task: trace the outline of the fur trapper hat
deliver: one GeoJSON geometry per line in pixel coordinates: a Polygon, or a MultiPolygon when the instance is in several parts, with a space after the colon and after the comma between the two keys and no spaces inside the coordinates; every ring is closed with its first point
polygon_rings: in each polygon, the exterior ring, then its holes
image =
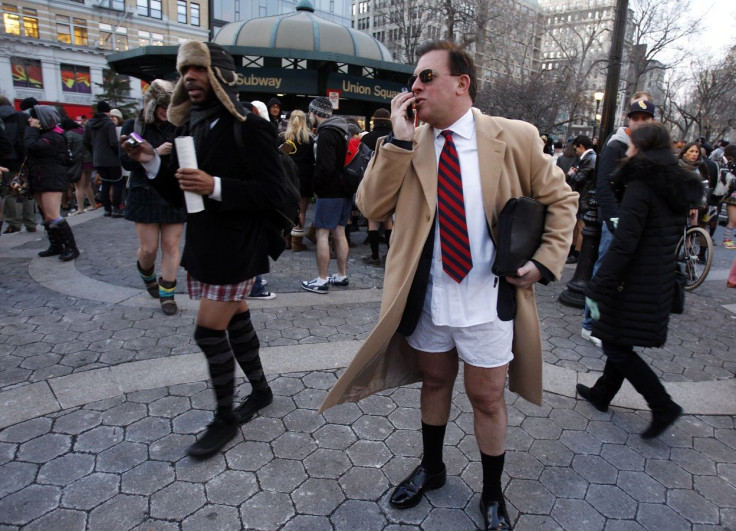
{"type": "Polygon", "coordinates": [[[143,117],[146,124],[154,124],[156,117],[156,109],[159,105],[167,109],[171,102],[172,93],[174,89],[174,84],[169,81],[161,79],[155,79],[150,85],[149,89],[144,96],[143,117]]]}
{"type": "Polygon", "coordinates": [[[180,126],[189,120],[191,104],[184,85],[183,70],[185,66],[199,66],[207,69],[209,82],[216,97],[229,112],[240,121],[245,121],[247,112],[238,100],[237,83],[237,75],[233,58],[222,46],[210,42],[186,41],[180,45],[177,57],[177,70],[181,76],[177,82],[173,92],[168,112],[169,122],[176,126],[180,126]]]}

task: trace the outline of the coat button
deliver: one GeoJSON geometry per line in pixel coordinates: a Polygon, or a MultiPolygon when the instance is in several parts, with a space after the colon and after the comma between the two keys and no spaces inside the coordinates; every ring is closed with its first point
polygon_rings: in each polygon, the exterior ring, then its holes
{"type": "Polygon", "coordinates": [[[622,292],[624,288],[623,285],[618,285],[616,289],[617,289],[618,292],[622,292]]]}

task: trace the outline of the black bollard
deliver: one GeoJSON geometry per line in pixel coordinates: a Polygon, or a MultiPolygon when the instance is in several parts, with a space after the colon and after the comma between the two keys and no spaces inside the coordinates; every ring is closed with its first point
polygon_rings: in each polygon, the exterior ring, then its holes
{"type": "Polygon", "coordinates": [[[584,289],[591,278],[594,265],[598,257],[598,250],[601,234],[601,227],[598,217],[596,192],[594,187],[588,193],[588,201],[583,220],[585,224],[582,231],[583,239],[581,250],[573,278],[566,284],[567,289],[560,294],[558,298],[559,302],[566,306],[580,308],[584,308],[585,304],[584,289]]]}

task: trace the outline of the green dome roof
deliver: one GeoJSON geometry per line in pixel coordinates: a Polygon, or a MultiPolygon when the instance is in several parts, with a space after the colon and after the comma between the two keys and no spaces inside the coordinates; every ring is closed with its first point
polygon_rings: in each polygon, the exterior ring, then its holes
{"type": "Polygon", "coordinates": [[[301,0],[293,13],[233,22],[223,26],[214,38],[214,42],[226,46],[234,46],[288,49],[329,54],[336,54],[380,61],[393,62],[392,55],[384,45],[368,34],[341,25],[316,16],[309,0],[301,0]]]}

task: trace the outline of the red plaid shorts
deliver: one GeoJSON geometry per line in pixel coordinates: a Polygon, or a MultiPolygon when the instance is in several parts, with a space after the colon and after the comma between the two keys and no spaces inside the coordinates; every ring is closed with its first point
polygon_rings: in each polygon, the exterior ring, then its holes
{"type": "Polygon", "coordinates": [[[237,284],[218,285],[203,283],[194,278],[189,274],[187,274],[187,285],[190,298],[194,300],[199,300],[203,298],[216,301],[231,302],[239,301],[247,299],[257,278],[253,277],[237,284]]]}

